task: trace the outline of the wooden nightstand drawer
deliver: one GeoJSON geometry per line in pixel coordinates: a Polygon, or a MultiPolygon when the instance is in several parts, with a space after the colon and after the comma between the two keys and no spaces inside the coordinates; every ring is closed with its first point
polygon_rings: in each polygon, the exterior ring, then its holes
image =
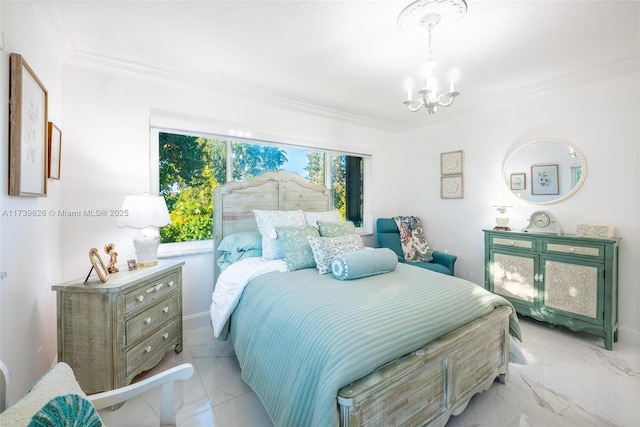
{"type": "Polygon", "coordinates": [[[145,306],[177,289],[179,282],[178,273],[174,273],[169,275],[162,277],[132,291],[127,293],[125,298],[126,304],[125,312],[129,313],[137,309],[145,306]]]}
{"type": "Polygon", "coordinates": [[[141,371],[149,368],[157,363],[153,355],[162,355],[168,351],[175,342],[178,332],[178,323],[182,319],[175,319],[139,344],[135,346],[126,353],[127,377],[136,374],[141,371]],[[147,368],[144,364],[148,364],[151,360],[151,366],[147,368]]]}
{"type": "Polygon", "coordinates": [[[179,314],[179,307],[180,303],[177,293],[168,299],[164,300],[140,314],[126,321],[126,339],[127,345],[132,344],[145,335],[164,324],[179,314]]]}

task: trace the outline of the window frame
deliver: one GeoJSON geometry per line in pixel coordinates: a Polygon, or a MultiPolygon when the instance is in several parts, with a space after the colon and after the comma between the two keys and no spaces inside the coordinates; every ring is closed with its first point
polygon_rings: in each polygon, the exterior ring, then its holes
{"type": "MultiPolygon", "coordinates": [[[[227,182],[232,182],[232,150],[231,145],[233,141],[286,148],[292,148],[322,152],[325,156],[325,181],[324,185],[330,188],[331,182],[331,170],[330,159],[332,155],[344,155],[361,157],[363,161],[363,197],[363,225],[356,228],[359,235],[370,235],[374,232],[369,202],[371,175],[372,154],[349,150],[343,151],[333,148],[324,148],[306,143],[287,143],[278,140],[258,138],[248,136],[238,135],[233,130],[226,134],[218,132],[212,132],[201,130],[188,131],[181,128],[191,128],[188,124],[177,129],[172,126],[163,126],[150,120],[149,139],[150,144],[149,159],[150,194],[159,194],[159,133],[167,133],[208,138],[213,138],[225,140],[227,145],[226,169],[227,182]]],[[[166,257],[213,252],[213,239],[195,241],[161,243],[158,252],[158,257],[166,257]]],[[[199,128],[195,124],[194,129],[199,128]]]]}

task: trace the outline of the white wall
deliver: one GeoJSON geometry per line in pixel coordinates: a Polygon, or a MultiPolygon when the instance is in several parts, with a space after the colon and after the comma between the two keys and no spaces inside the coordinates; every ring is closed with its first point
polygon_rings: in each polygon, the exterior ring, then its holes
{"type": "Polygon", "coordinates": [[[63,257],[60,251],[60,220],[54,216],[38,217],[26,217],[19,214],[33,209],[58,210],[61,197],[61,182],[48,180],[48,196],[39,198],[8,196],[8,147],[9,53],[14,52],[21,54],[48,90],[49,120],[64,128],[61,111],[61,68],[43,30],[34,15],[32,5],[18,2],[0,2],[1,20],[0,27],[4,33],[4,51],[0,53],[0,189],[0,271],[7,271],[7,277],[0,282],[0,358],[7,364],[12,376],[11,401],[17,400],[40,374],[46,372],[57,356],[55,295],[50,286],[60,281],[63,257]],[[37,355],[40,348],[40,361],[37,355]]]}
{"type": "MultiPolygon", "coordinates": [[[[574,143],[585,155],[588,165],[588,175],[584,185],[576,195],[558,204],[541,207],[528,204],[511,196],[516,208],[508,210],[512,228],[518,230],[527,224],[526,219],[533,211],[543,208],[553,213],[568,234],[575,234],[577,223],[615,225],[616,236],[621,237],[619,264],[619,319],[621,339],[640,340],[640,291],[638,284],[640,249],[640,178],[637,166],[640,162],[640,97],[640,76],[636,66],[635,71],[591,82],[571,85],[503,106],[473,113],[457,119],[432,123],[400,133],[400,138],[415,155],[403,156],[401,168],[414,170],[423,184],[418,194],[409,185],[399,191],[399,209],[404,212],[415,212],[425,219],[426,236],[433,247],[459,255],[455,274],[483,285],[484,243],[482,229],[494,227],[496,211],[490,206],[497,195],[509,193],[501,174],[503,159],[514,145],[542,137],[555,137],[574,143]],[[439,194],[439,153],[464,149],[464,200],[441,200],[439,194]]],[[[464,107],[464,93],[452,108],[464,107]]]]}
{"type": "MultiPolygon", "coordinates": [[[[143,80],[65,64],[63,68],[63,109],[65,116],[64,152],[62,158],[63,189],[62,208],[70,210],[101,209],[118,209],[125,195],[150,190],[149,155],[149,121],[170,123],[191,121],[199,129],[227,133],[230,129],[241,130],[276,141],[311,145],[340,150],[372,154],[372,212],[377,213],[394,200],[392,190],[395,182],[386,178],[395,176],[395,153],[392,141],[394,136],[391,132],[354,124],[308,108],[291,107],[285,102],[242,96],[222,90],[173,82],[163,82],[151,79],[143,80]]],[[[88,269],[88,250],[92,247],[102,248],[108,242],[115,243],[120,262],[135,257],[131,241],[134,231],[115,227],[115,217],[71,217],[62,219],[63,278],[68,279],[82,276],[88,269]]],[[[185,257],[184,313],[188,320],[201,313],[206,323],[213,285],[212,280],[213,255],[209,253],[185,257]]]]}

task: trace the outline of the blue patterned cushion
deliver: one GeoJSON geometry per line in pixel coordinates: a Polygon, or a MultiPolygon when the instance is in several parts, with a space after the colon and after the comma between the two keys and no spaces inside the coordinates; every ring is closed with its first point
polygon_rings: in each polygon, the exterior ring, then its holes
{"type": "Polygon", "coordinates": [[[318,230],[312,226],[302,226],[298,227],[288,226],[279,226],[275,228],[285,260],[288,270],[293,271],[306,268],[312,268],[316,266],[312,250],[308,240],[309,236],[315,237],[319,236],[318,230]]]}
{"type": "Polygon", "coordinates": [[[334,257],[331,266],[334,277],[340,280],[351,280],[374,275],[390,272],[396,268],[398,261],[396,254],[391,250],[387,248],[377,248],[375,249],[370,249],[345,253],[334,257]]]}
{"type": "Polygon", "coordinates": [[[103,425],[99,415],[92,404],[88,400],[76,380],[72,370],[66,363],[60,362],[55,365],[33,385],[26,395],[0,415],[0,426],[83,426],[95,427],[103,425]]]}
{"type": "Polygon", "coordinates": [[[87,400],[76,394],[69,394],[64,396],[56,396],[45,404],[30,420],[28,427],[64,427],[101,427],[102,423],[92,404],[87,400]]]}
{"type": "Polygon", "coordinates": [[[317,223],[320,232],[320,236],[325,237],[337,237],[349,235],[357,233],[356,229],[352,221],[336,222],[322,221],[318,220],[317,223]]]}
{"type": "Polygon", "coordinates": [[[361,237],[355,233],[351,235],[338,237],[307,237],[310,244],[318,270],[320,274],[326,274],[331,272],[331,263],[334,257],[343,253],[365,249],[361,237]]]}
{"type": "Polygon", "coordinates": [[[262,237],[262,258],[267,260],[284,258],[275,230],[275,226],[306,226],[304,214],[302,210],[286,211],[253,210],[257,225],[262,237]]]}

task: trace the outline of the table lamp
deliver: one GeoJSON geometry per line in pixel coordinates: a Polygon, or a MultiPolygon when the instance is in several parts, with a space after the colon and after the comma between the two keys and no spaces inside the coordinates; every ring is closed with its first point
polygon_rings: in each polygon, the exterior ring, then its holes
{"type": "Polygon", "coordinates": [[[509,200],[504,196],[498,196],[492,205],[497,210],[499,214],[495,217],[496,223],[494,230],[510,231],[509,224],[509,218],[506,214],[507,209],[513,207],[509,200]]]}
{"type": "Polygon", "coordinates": [[[126,212],[127,216],[119,216],[116,222],[117,227],[130,227],[139,230],[133,241],[134,246],[137,257],[137,267],[149,267],[157,264],[157,253],[160,242],[160,236],[157,228],[172,224],[168,211],[166,203],[163,197],[145,194],[143,195],[126,195],[122,207],[122,212],[126,212]]]}

